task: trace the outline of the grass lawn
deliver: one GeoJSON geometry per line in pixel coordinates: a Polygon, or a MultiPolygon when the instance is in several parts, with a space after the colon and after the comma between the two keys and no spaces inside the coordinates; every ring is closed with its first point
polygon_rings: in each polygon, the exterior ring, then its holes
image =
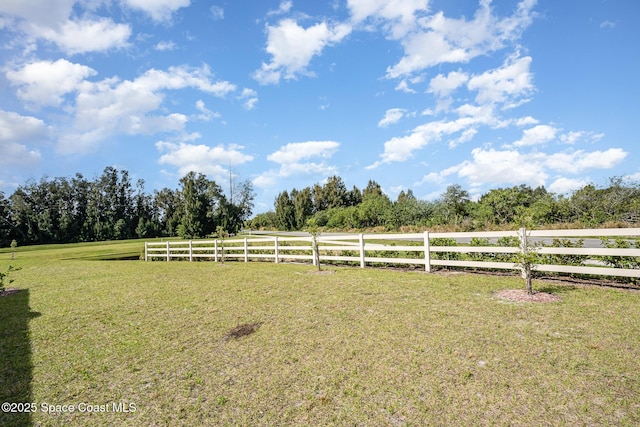
{"type": "MultiPolygon", "coordinates": [[[[505,302],[494,297],[494,291],[525,287],[520,278],[464,274],[446,275],[371,269],[324,267],[332,273],[317,274],[310,265],[259,263],[96,261],[106,245],[20,248],[14,261],[7,250],[0,252],[0,272],[12,264],[22,269],[12,274],[19,292],[0,298],[0,402],[34,402],[33,414],[0,414],[0,425],[90,426],[95,425],[166,426],[227,425],[401,426],[448,425],[629,425],[640,425],[640,292],[535,282],[535,288],[560,295],[560,302],[542,304],[505,302]],[[235,338],[230,332],[243,323],[256,326],[253,333],[235,338]]],[[[140,253],[141,242],[129,242],[108,251],[140,253]]]]}

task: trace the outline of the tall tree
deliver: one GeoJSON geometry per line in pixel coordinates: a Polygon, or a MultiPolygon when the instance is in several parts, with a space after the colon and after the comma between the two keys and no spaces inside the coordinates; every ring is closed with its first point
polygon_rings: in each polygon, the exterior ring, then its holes
{"type": "Polygon", "coordinates": [[[295,214],[294,205],[289,195],[289,193],[285,190],[278,195],[275,201],[275,211],[278,228],[284,230],[293,230],[295,227],[295,214]]]}
{"type": "Polygon", "coordinates": [[[294,208],[295,228],[299,230],[304,228],[307,219],[312,216],[313,210],[312,191],[310,187],[307,187],[300,191],[294,190],[291,191],[291,197],[294,208]]]}
{"type": "Polygon", "coordinates": [[[181,195],[180,199],[182,203],[181,212],[181,219],[178,228],[178,235],[184,238],[190,238],[203,237],[212,233],[216,230],[217,226],[222,225],[222,220],[224,213],[221,208],[223,207],[225,202],[221,187],[217,185],[214,181],[209,181],[204,174],[192,172],[190,172],[180,180],[181,188],[181,195]]]}

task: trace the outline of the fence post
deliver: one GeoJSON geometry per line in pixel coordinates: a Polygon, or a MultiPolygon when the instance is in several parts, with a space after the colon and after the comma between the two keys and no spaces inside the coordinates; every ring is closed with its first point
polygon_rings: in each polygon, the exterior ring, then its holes
{"type": "Polygon", "coordinates": [[[192,240],[189,240],[189,261],[192,262],[193,260],[193,251],[192,240]]]}
{"type": "Polygon", "coordinates": [[[319,245],[317,242],[317,237],[312,236],[310,241],[311,245],[312,253],[312,265],[317,266],[320,258],[319,251],[319,245]]]}
{"type": "Polygon", "coordinates": [[[431,272],[430,257],[430,242],[429,231],[425,231],[424,234],[424,249],[425,267],[425,271],[427,272],[431,272]]]}
{"type": "Polygon", "coordinates": [[[167,252],[166,256],[166,260],[167,262],[170,261],[170,243],[168,240],[166,243],[166,252],[167,252]]]}
{"type": "MultiPolygon", "coordinates": [[[[528,250],[528,245],[526,231],[526,227],[521,227],[518,232],[518,236],[520,241],[520,252],[523,260],[526,255],[528,250]]],[[[521,276],[523,279],[527,279],[527,273],[526,269],[523,264],[521,267],[521,276]]]]}
{"type": "Polygon", "coordinates": [[[148,261],[148,242],[145,242],[145,261],[148,261]]]}
{"type": "Polygon", "coordinates": [[[216,238],[214,241],[214,262],[218,262],[218,241],[216,238]]]}
{"type": "Polygon", "coordinates": [[[365,268],[365,245],[363,232],[359,234],[360,255],[360,266],[361,268],[365,268]]]}
{"type": "Polygon", "coordinates": [[[248,246],[247,237],[244,237],[244,262],[247,263],[248,261],[248,246]]]}
{"type": "Polygon", "coordinates": [[[276,235],[274,238],[275,260],[275,263],[278,264],[279,262],[279,251],[278,238],[276,235]]]}

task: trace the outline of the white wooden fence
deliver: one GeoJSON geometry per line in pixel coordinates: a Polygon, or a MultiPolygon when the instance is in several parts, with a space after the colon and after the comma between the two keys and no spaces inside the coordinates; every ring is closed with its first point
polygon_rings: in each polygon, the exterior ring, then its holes
{"type": "Polygon", "coordinates": [[[220,261],[224,259],[257,260],[272,260],[276,263],[295,260],[310,261],[315,264],[316,260],[358,264],[363,268],[367,265],[383,264],[404,265],[423,265],[426,272],[430,272],[434,266],[486,269],[505,269],[510,270],[518,268],[512,259],[513,255],[524,250],[535,250],[545,262],[536,264],[533,269],[537,271],[589,275],[629,277],[640,278],[640,228],[613,229],[533,230],[474,232],[382,234],[361,234],[319,235],[314,246],[313,236],[295,237],[272,236],[225,239],[153,242],[145,242],[145,260],[160,259],[168,261],[175,259],[209,259],[220,261]],[[589,247],[576,243],[583,238],[589,247]],[[574,259],[573,263],[562,262],[568,258],[574,259]],[[577,266],[575,260],[580,260],[577,266]]]}

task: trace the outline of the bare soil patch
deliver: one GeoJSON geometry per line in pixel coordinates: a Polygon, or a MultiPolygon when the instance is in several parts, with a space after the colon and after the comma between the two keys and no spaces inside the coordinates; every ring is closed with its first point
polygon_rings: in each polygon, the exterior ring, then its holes
{"type": "Polygon", "coordinates": [[[236,339],[253,334],[262,324],[262,322],[257,322],[253,323],[242,324],[237,326],[230,330],[225,336],[225,340],[236,339]]]}
{"type": "Polygon", "coordinates": [[[496,291],[494,294],[499,299],[517,302],[526,302],[541,303],[556,302],[561,300],[560,296],[545,292],[534,291],[534,293],[530,294],[524,289],[511,289],[507,290],[496,291]]]}

